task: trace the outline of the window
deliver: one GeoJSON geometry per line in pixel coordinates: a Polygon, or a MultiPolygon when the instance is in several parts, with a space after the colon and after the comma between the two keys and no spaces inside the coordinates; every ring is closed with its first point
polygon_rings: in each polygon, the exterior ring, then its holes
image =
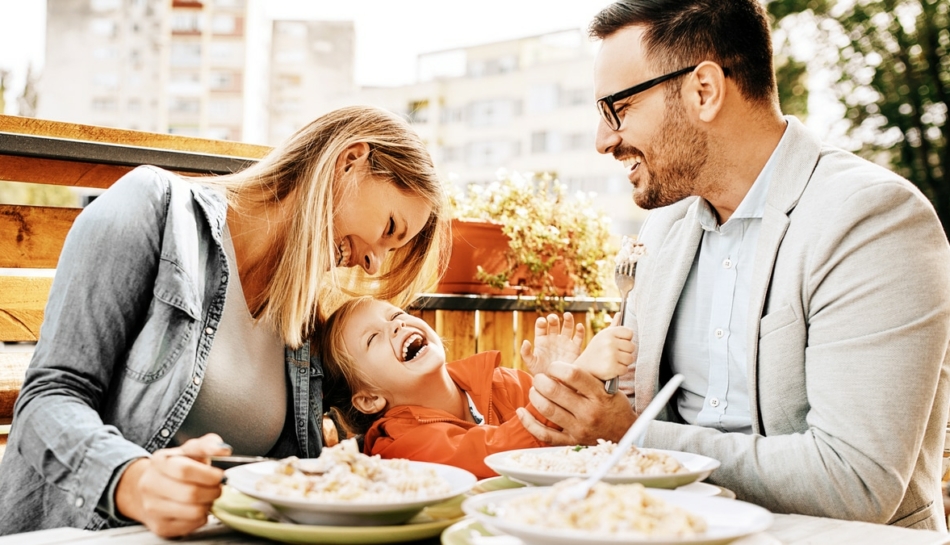
{"type": "Polygon", "coordinates": [[[469,143],[467,151],[467,166],[472,167],[499,167],[507,160],[519,154],[520,148],[516,142],[502,141],[488,141],[469,143]]]}
{"type": "Polygon", "coordinates": [[[566,135],[563,144],[564,151],[585,150],[593,150],[595,146],[595,139],[593,135],[587,132],[579,132],[566,135]]]}
{"type": "Polygon", "coordinates": [[[228,71],[212,71],[209,75],[209,86],[211,90],[226,91],[239,91],[241,88],[241,83],[239,74],[228,71]]]}
{"type": "Polygon", "coordinates": [[[201,32],[201,22],[202,16],[200,11],[190,10],[177,10],[173,12],[171,19],[171,29],[173,34],[196,34],[201,32]]]}
{"type": "Polygon", "coordinates": [[[474,127],[499,126],[508,124],[517,113],[518,105],[516,102],[504,99],[491,99],[493,100],[474,101],[469,108],[469,124],[474,127]]]}
{"type": "Polygon", "coordinates": [[[242,119],[242,104],[240,99],[224,98],[218,98],[209,100],[209,117],[214,122],[233,122],[242,119]]]}
{"type": "Polygon", "coordinates": [[[300,74],[292,73],[281,73],[276,76],[276,86],[279,88],[289,88],[302,86],[302,77],[300,74]]]}
{"type": "Polygon", "coordinates": [[[202,89],[200,81],[200,75],[196,72],[188,72],[176,71],[171,73],[168,88],[169,94],[178,95],[197,95],[201,93],[202,89]]]}
{"type": "Polygon", "coordinates": [[[456,146],[446,146],[442,148],[442,161],[447,162],[457,162],[462,160],[464,156],[463,152],[463,148],[456,146]]]}
{"type": "Polygon", "coordinates": [[[242,43],[238,42],[224,41],[212,42],[209,46],[209,55],[212,63],[218,66],[228,66],[239,67],[244,65],[244,47],[242,43]]]}
{"type": "Polygon", "coordinates": [[[117,110],[117,100],[113,97],[97,97],[92,100],[92,104],[91,106],[94,111],[101,112],[112,112],[117,110]]]}
{"type": "Polygon", "coordinates": [[[187,114],[192,115],[200,113],[200,100],[196,98],[180,97],[175,97],[170,100],[169,112],[176,114],[187,114]]]}
{"type": "Polygon", "coordinates": [[[113,11],[118,9],[121,5],[121,0],[91,0],[91,7],[92,11],[97,12],[113,11]]]}
{"type": "Polygon", "coordinates": [[[91,33],[99,36],[110,37],[115,37],[117,32],[117,26],[114,20],[96,18],[89,21],[89,26],[91,33]]]}
{"type": "Polygon", "coordinates": [[[464,109],[460,107],[443,107],[441,111],[441,123],[446,124],[463,122],[464,117],[464,109]]]}
{"type": "Polygon", "coordinates": [[[141,99],[135,98],[129,100],[127,106],[127,111],[133,113],[142,111],[142,104],[141,99]]]}
{"type": "Polygon", "coordinates": [[[558,133],[550,131],[538,131],[531,134],[531,153],[555,153],[560,151],[559,141],[559,137],[558,133]]]}
{"type": "Polygon", "coordinates": [[[116,89],[118,86],[118,75],[115,73],[98,73],[93,75],[93,83],[95,86],[107,89],[116,89]]]}
{"type": "Polygon", "coordinates": [[[171,67],[198,67],[201,63],[201,45],[198,43],[179,43],[171,45],[170,60],[171,67]]]}
{"type": "Polygon", "coordinates": [[[111,46],[104,46],[102,47],[97,47],[93,49],[93,58],[97,60],[112,60],[118,58],[118,48],[111,46]]]}
{"type": "Polygon", "coordinates": [[[241,18],[231,15],[220,14],[214,16],[212,19],[211,25],[212,33],[220,35],[233,35],[240,34],[242,30],[241,18]]]}

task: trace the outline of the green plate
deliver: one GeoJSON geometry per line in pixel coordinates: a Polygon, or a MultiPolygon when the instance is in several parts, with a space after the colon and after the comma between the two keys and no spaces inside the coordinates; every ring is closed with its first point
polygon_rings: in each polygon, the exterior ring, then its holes
{"type": "Polygon", "coordinates": [[[444,531],[441,536],[441,541],[442,545],[472,545],[473,541],[473,536],[493,536],[497,535],[486,530],[482,524],[473,518],[466,518],[453,524],[444,531]]]}
{"type": "Polygon", "coordinates": [[[524,487],[526,485],[503,476],[496,477],[488,478],[478,481],[471,491],[472,494],[477,494],[499,490],[524,487]]]}
{"type": "Polygon", "coordinates": [[[226,525],[236,530],[256,536],[291,544],[373,544],[396,543],[438,536],[443,530],[464,516],[460,507],[465,495],[426,508],[418,515],[404,525],[364,527],[299,525],[275,522],[251,507],[253,499],[225,485],[223,495],[213,504],[212,513],[226,525]]]}

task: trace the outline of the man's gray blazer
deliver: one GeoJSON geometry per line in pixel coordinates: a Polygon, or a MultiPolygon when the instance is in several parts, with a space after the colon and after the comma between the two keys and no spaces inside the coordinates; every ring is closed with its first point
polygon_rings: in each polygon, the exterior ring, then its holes
{"type": "MultiPolygon", "coordinates": [[[[749,328],[746,333],[749,358],[747,374],[754,433],[749,435],[681,424],[668,407],[664,421],[651,424],[643,446],[696,452],[722,461],[709,480],[777,513],[797,513],[933,529],[946,529],[940,490],[942,453],[948,417],[948,347],[950,343],[950,248],[932,205],[912,184],[887,170],[841,150],[825,146],[796,119],[788,117],[789,145],[777,156],[758,243],[751,286],[749,328]]],[[[631,305],[638,318],[640,345],[636,367],[634,405],[641,412],[670,372],[664,360],[664,344],[671,319],[703,232],[697,220],[697,198],[691,198],[652,212],[639,235],[648,253],[640,263],[631,305]]]]}

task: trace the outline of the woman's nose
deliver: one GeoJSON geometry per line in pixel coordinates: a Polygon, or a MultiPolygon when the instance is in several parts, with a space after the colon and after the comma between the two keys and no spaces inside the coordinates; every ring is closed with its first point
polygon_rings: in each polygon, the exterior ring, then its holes
{"type": "Polygon", "coordinates": [[[361,262],[361,266],[363,267],[367,274],[373,275],[377,273],[380,267],[381,260],[381,256],[369,249],[363,256],[361,262]]]}

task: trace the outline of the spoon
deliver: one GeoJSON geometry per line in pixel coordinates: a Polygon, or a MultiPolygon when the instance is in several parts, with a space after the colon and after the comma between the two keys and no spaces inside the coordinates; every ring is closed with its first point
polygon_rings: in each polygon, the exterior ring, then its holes
{"type": "Polygon", "coordinates": [[[648,424],[654,420],[660,411],[666,404],[683,381],[685,376],[676,373],[657,394],[623,436],[610,457],[606,460],[586,479],[559,492],[556,498],[557,503],[567,503],[585,498],[593,486],[598,482],[610,471],[629,449],[632,444],[645,432],[648,424]]]}

